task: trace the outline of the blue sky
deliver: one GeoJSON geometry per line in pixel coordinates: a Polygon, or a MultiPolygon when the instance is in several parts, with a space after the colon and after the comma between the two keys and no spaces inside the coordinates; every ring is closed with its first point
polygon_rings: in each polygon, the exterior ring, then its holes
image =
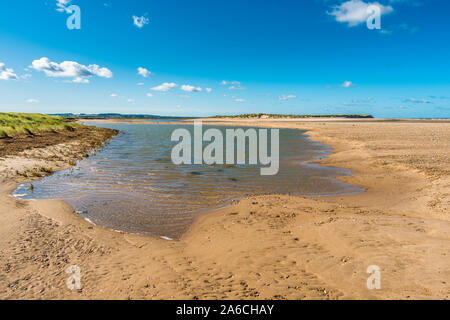
{"type": "Polygon", "coordinates": [[[376,3],[381,9],[381,30],[368,30],[366,7],[374,2],[367,0],[279,0],[275,1],[235,0],[150,1],[136,0],[30,0],[12,1],[0,0],[0,111],[59,113],[88,113],[111,112],[171,115],[204,115],[250,113],[319,114],[372,114],[378,117],[450,117],[450,2],[443,0],[380,0],[376,3]],[[71,15],[66,9],[71,5],[77,5],[81,11],[81,29],[68,29],[65,22],[71,15]]]}

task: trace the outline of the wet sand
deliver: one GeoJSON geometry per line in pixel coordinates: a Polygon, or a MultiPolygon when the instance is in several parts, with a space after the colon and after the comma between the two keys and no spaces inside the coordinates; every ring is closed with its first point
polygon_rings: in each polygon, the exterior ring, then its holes
{"type": "MultiPolygon", "coordinates": [[[[197,217],[206,212],[227,206],[231,201],[246,197],[273,193],[303,196],[314,196],[345,195],[364,191],[364,189],[346,184],[332,177],[352,174],[350,170],[325,167],[308,163],[327,154],[329,148],[311,140],[304,135],[304,130],[279,129],[280,142],[279,151],[280,157],[277,175],[261,176],[261,166],[257,165],[234,166],[230,165],[188,165],[176,166],[171,159],[171,152],[176,143],[171,141],[172,132],[177,129],[194,130],[192,125],[183,123],[170,125],[100,124],[95,125],[120,130],[120,134],[99,153],[94,154],[69,170],[60,171],[51,176],[33,183],[33,190],[29,189],[30,184],[21,184],[13,194],[24,200],[65,200],[76,210],[83,213],[83,217],[98,225],[114,230],[179,240],[197,217]]],[[[227,126],[217,126],[224,136],[227,126]]]]}
{"type": "Polygon", "coordinates": [[[290,196],[268,195],[244,199],[224,209],[201,216],[188,233],[178,242],[120,233],[93,226],[75,214],[66,203],[58,201],[22,201],[9,196],[18,184],[30,180],[19,173],[41,167],[43,163],[50,169],[57,170],[69,165],[79,154],[80,142],[74,141],[2,157],[0,161],[0,270],[0,299],[195,299],[419,299],[448,299],[450,295],[450,210],[449,151],[450,123],[445,121],[384,122],[350,121],[236,121],[232,124],[307,129],[312,139],[333,147],[334,154],[323,160],[321,164],[355,170],[355,175],[340,179],[367,189],[365,194],[331,198],[305,198],[290,196]],[[82,291],[69,291],[66,286],[66,268],[77,264],[81,269],[82,291]],[[368,265],[378,265],[381,269],[381,290],[368,290],[366,286],[368,265]],[[65,160],[60,163],[51,159],[51,154],[65,160]]]}

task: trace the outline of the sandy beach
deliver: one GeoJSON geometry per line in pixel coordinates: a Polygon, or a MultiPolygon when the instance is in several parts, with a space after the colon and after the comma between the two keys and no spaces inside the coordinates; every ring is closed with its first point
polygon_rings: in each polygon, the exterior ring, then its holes
{"type": "Polygon", "coordinates": [[[450,281],[450,121],[433,121],[303,120],[235,120],[205,119],[203,123],[305,129],[310,138],[333,147],[333,154],[320,161],[321,165],[352,169],[355,174],[339,179],[367,190],[362,194],[340,197],[306,198],[283,195],[267,195],[242,199],[223,209],[202,215],[180,241],[170,241],[112,231],[92,225],[74,213],[69,205],[61,201],[27,201],[15,199],[11,194],[18,184],[34,180],[55,171],[70,168],[78,160],[111,138],[115,133],[93,129],[58,140],[44,139],[38,144],[22,142],[25,147],[13,147],[13,140],[8,147],[0,140],[0,299],[450,299],[450,281]],[[82,289],[71,291],[66,287],[67,268],[72,265],[80,266],[82,289]],[[372,264],[381,268],[381,290],[369,290],[366,285],[367,269],[372,264]]]}

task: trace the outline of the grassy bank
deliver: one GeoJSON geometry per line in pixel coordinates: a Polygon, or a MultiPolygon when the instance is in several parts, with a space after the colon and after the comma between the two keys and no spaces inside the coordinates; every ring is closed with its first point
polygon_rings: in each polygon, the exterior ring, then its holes
{"type": "Polygon", "coordinates": [[[0,138],[12,137],[23,134],[33,135],[40,132],[49,131],[60,131],[64,130],[73,131],[75,127],[80,125],[66,122],[62,117],[39,114],[13,113],[0,113],[0,138]]]}

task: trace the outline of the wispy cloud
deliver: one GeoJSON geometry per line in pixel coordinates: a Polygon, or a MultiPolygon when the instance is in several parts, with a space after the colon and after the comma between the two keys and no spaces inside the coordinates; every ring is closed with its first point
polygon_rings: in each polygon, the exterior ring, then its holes
{"type": "Polygon", "coordinates": [[[285,101],[287,100],[296,98],[296,96],[291,94],[289,95],[282,95],[277,98],[281,101],[285,101]]]}
{"type": "Polygon", "coordinates": [[[40,101],[36,99],[34,99],[30,98],[32,99],[27,99],[26,102],[29,103],[37,103],[40,101]]]}
{"type": "Polygon", "coordinates": [[[67,82],[70,82],[83,84],[87,84],[89,83],[89,79],[88,79],[84,77],[76,77],[76,78],[70,81],[67,82]]]}
{"type": "Polygon", "coordinates": [[[414,34],[418,32],[419,30],[419,28],[414,26],[408,25],[407,23],[403,23],[398,26],[398,27],[400,30],[405,31],[411,34],[414,34]]]}
{"type": "Polygon", "coordinates": [[[409,98],[402,101],[405,103],[409,103],[424,104],[431,104],[431,101],[424,99],[409,98]]]}
{"type": "Polygon", "coordinates": [[[242,86],[241,82],[237,81],[228,81],[224,80],[220,83],[223,85],[231,85],[228,88],[228,89],[233,90],[242,90],[246,89],[242,86]]]}
{"type": "Polygon", "coordinates": [[[440,100],[450,99],[450,97],[446,96],[439,96],[429,95],[428,98],[433,99],[442,99],[440,100]]]}
{"type": "Polygon", "coordinates": [[[373,98],[369,97],[366,97],[368,98],[362,99],[358,98],[354,99],[353,98],[351,102],[342,102],[342,105],[349,106],[371,106],[371,105],[373,106],[375,102],[373,98]]]}
{"type": "Polygon", "coordinates": [[[60,12],[68,12],[68,6],[71,2],[73,0],[56,0],[56,10],[60,12]]]}

